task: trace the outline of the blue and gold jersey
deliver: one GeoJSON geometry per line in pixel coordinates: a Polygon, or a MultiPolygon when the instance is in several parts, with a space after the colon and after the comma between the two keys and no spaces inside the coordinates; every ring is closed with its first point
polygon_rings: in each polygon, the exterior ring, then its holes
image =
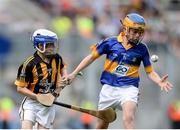
{"type": "Polygon", "coordinates": [[[141,62],[142,61],[144,65],[146,73],[149,73],[153,71],[152,65],[151,64],[148,50],[145,44],[141,43],[135,46],[131,46],[130,44],[126,45],[123,41],[123,33],[122,33],[117,37],[113,37],[103,40],[96,44],[92,46],[91,45],[92,52],[91,52],[94,58],[97,58],[104,54],[106,54],[106,58],[104,66],[104,70],[101,76],[101,83],[104,84],[108,84],[114,86],[121,87],[127,85],[133,85],[137,87],[138,87],[139,83],[139,69],[141,62]]]}

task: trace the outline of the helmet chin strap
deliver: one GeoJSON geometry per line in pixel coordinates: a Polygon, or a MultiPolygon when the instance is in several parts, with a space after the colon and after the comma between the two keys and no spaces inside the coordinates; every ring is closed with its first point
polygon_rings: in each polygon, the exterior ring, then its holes
{"type": "Polygon", "coordinates": [[[43,44],[43,50],[39,49],[36,45],[35,47],[39,52],[44,53],[45,52],[45,48],[46,46],[47,45],[43,44]]]}
{"type": "Polygon", "coordinates": [[[48,52],[46,55],[46,44],[43,44],[43,50],[42,50],[39,48],[37,47],[39,46],[35,46],[35,48],[47,58],[51,58],[53,56],[57,53],[59,45],[58,47],[57,45],[57,49],[53,51],[53,52],[48,54],[48,52]]]}

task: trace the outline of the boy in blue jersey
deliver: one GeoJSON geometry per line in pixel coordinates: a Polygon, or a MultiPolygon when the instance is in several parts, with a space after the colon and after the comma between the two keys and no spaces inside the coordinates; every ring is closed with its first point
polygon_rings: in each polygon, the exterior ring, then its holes
{"type": "MultiPolygon", "coordinates": [[[[144,36],[145,26],[145,21],[143,17],[135,13],[131,13],[126,16],[122,22],[123,30],[118,37],[111,37],[101,41],[95,45],[91,46],[92,53],[85,57],[82,61],[72,73],[66,77],[64,77],[64,81],[66,81],[68,85],[74,80],[78,73],[89,65],[99,57],[104,54],[106,54],[106,58],[104,66],[104,71],[102,72],[101,79],[102,88],[99,96],[99,100],[98,109],[102,110],[108,107],[112,107],[115,109],[119,107],[122,108],[123,118],[123,122],[124,128],[129,129],[134,128],[134,117],[137,106],[139,89],[138,90],[139,84],[139,68],[142,61],[146,72],[150,79],[156,83],[161,89],[167,92],[172,88],[172,84],[167,80],[168,75],[163,76],[162,78],[154,71],[150,61],[149,53],[146,45],[141,42],[144,36]]],[[[104,129],[108,128],[109,123],[102,121],[104,120],[98,119],[97,129],[104,129]]]]}

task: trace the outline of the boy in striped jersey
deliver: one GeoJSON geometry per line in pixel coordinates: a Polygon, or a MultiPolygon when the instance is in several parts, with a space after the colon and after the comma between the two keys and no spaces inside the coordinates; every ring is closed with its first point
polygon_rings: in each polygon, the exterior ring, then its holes
{"type": "MultiPolygon", "coordinates": [[[[114,109],[118,108],[122,109],[123,117],[123,122],[124,128],[129,129],[134,128],[134,117],[137,106],[138,101],[139,85],[139,68],[142,61],[146,72],[151,80],[155,82],[162,90],[169,91],[172,87],[171,83],[167,80],[168,76],[166,75],[161,78],[154,70],[152,66],[150,61],[148,49],[146,45],[141,42],[143,38],[145,29],[145,21],[143,17],[138,14],[134,13],[129,13],[122,22],[123,30],[118,37],[111,37],[101,41],[95,45],[91,46],[92,53],[82,60],[82,61],[72,73],[65,78],[64,77],[64,82],[68,82],[69,84],[74,80],[78,73],[89,65],[99,57],[104,54],[106,55],[106,58],[104,66],[104,70],[102,73],[100,81],[103,86],[99,96],[99,100],[98,109],[102,110],[108,107],[113,107],[114,109]]],[[[104,129],[108,128],[109,123],[102,121],[104,120],[98,119],[97,129],[104,129]]]]}
{"type": "Polygon", "coordinates": [[[15,80],[15,85],[17,85],[17,91],[25,96],[24,100],[23,100],[19,111],[20,113],[20,118],[22,122],[22,129],[32,129],[34,124],[37,123],[37,127],[40,129],[47,129],[52,128],[55,116],[55,110],[54,106],[48,107],[46,107],[41,104],[37,101],[37,94],[41,93],[42,94],[51,93],[57,97],[61,88],[64,84],[61,82],[60,77],[62,76],[66,76],[67,74],[65,63],[60,55],[56,53],[58,48],[58,38],[56,34],[55,33],[45,29],[38,29],[33,33],[32,40],[34,47],[37,51],[33,55],[26,59],[24,63],[19,67],[16,82],[15,80]]]}

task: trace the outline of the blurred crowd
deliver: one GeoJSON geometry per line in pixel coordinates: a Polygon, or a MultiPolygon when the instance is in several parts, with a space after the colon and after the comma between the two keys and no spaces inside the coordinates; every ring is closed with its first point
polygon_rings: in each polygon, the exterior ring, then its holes
{"type": "Polygon", "coordinates": [[[180,1],[178,0],[162,1],[164,0],[129,0],[125,1],[125,0],[120,1],[114,0],[109,1],[107,0],[89,1],[85,1],[81,0],[81,2],[74,0],[58,0],[54,2],[50,0],[31,0],[44,10],[47,13],[52,17],[52,28],[59,34],[60,38],[70,32],[74,32],[79,34],[84,37],[88,38],[95,37],[104,38],[110,36],[117,35],[121,30],[121,25],[120,21],[127,13],[132,12],[137,12],[144,16],[147,21],[147,32],[146,30],[147,35],[145,36],[144,41],[148,43],[159,44],[170,44],[173,48],[178,56],[180,57],[180,37],[179,39],[180,33],[180,16],[179,18],[180,13],[178,13],[180,10],[180,1]]]}
{"type": "Polygon", "coordinates": [[[5,96],[0,96],[0,129],[16,129],[20,128],[20,121],[18,117],[18,108],[15,102],[11,97],[5,96]]]}
{"type": "MultiPolygon", "coordinates": [[[[4,73],[5,68],[7,68],[6,62],[8,58],[9,53],[11,53],[13,49],[20,46],[14,45],[14,44],[19,42],[22,48],[17,49],[20,51],[24,51],[23,46],[25,46],[26,51],[32,53],[32,49],[27,49],[27,45],[32,46],[29,39],[25,32],[32,32],[36,29],[41,27],[44,28],[50,28],[56,32],[61,40],[65,37],[73,36],[68,34],[77,35],[85,39],[89,42],[91,41],[87,39],[100,39],[119,34],[122,29],[120,20],[124,18],[127,13],[136,12],[142,15],[146,19],[147,25],[146,34],[143,41],[150,45],[157,44],[170,46],[175,55],[180,58],[180,0],[25,0],[14,0],[10,2],[11,7],[2,6],[9,0],[1,0],[0,3],[0,78],[1,86],[7,89],[9,85],[5,83],[11,80],[12,85],[15,78],[10,68],[6,69],[11,73],[4,73]],[[4,32],[9,30],[10,35],[14,36],[14,39],[9,38],[4,32]],[[44,13],[35,12],[38,10],[30,7],[37,7],[44,13]],[[4,77],[8,77],[6,82],[4,77]],[[29,9],[25,7],[29,5],[29,9]],[[21,31],[20,35],[17,34],[21,31]],[[26,45],[26,41],[29,41],[26,45]],[[15,16],[14,18],[10,15],[15,16]]],[[[17,108],[15,101],[19,95],[14,99],[14,100],[8,97],[0,97],[0,128],[19,128],[19,123],[17,108]],[[3,104],[5,99],[8,104],[3,104]],[[15,124],[8,124],[13,122],[15,124]],[[16,115],[14,115],[14,110],[16,115]]],[[[67,112],[65,116],[69,117],[65,124],[64,128],[94,128],[94,118],[82,114],[77,116],[75,112],[67,112]]],[[[19,54],[19,56],[14,56],[11,60],[17,61],[19,60],[24,61],[18,57],[21,57],[24,53],[16,51],[13,55],[19,54]]],[[[10,66],[17,67],[9,60],[10,66]]],[[[56,128],[62,128],[58,123],[56,128]]],[[[90,106],[95,109],[93,102],[90,106]]],[[[78,90],[79,94],[84,90],[78,90]]],[[[88,103],[86,105],[82,105],[82,107],[86,107],[88,103]]],[[[16,91],[14,87],[12,92],[16,91]]],[[[15,74],[17,70],[13,70],[15,74]]],[[[80,55],[77,59],[80,60],[80,55]]],[[[75,59],[77,63],[80,62],[75,59]]],[[[80,99],[84,101],[84,98],[80,99]]]]}
{"type": "MultiPolygon", "coordinates": [[[[88,39],[91,39],[95,37],[99,39],[104,38],[115,35],[118,35],[122,28],[120,20],[124,18],[127,13],[133,12],[137,12],[144,16],[147,23],[147,27],[146,34],[143,40],[147,43],[156,44],[167,44],[171,46],[174,50],[175,54],[180,57],[180,37],[180,1],[178,0],[120,0],[90,0],[92,1],[77,0],[30,0],[31,4],[31,7],[26,9],[27,13],[23,12],[21,9],[26,7],[16,8],[12,5],[0,9],[0,31],[8,30],[4,28],[6,23],[11,33],[14,29],[16,33],[20,31],[28,32],[26,31],[32,32],[36,29],[40,27],[45,28],[52,28],[59,36],[59,38],[68,37],[68,33],[76,34],[88,39]],[[36,14],[37,10],[34,9],[33,6],[41,9],[44,12],[39,12],[36,14]],[[46,14],[49,18],[43,18],[46,17],[42,14],[46,14]]],[[[8,3],[15,4],[22,4],[22,2],[17,3],[13,3],[14,1],[8,3]]],[[[6,2],[2,2],[1,5],[6,2]]],[[[30,3],[24,3],[29,4],[30,7],[30,3]]]]}

